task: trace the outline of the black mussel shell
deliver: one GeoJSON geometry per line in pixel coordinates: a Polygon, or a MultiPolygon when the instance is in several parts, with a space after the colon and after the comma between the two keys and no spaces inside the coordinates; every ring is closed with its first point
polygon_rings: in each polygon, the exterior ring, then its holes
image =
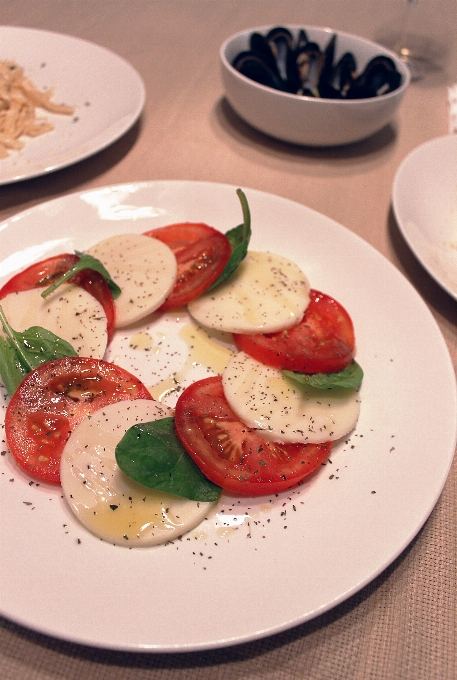
{"type": "Polygon", "coordinates": [[[305,30],[304,29],[300,29],[297,40],[296,47],[297,50],[303,47],[309,42],[310,42],[307,34],[305,30]]]}
{"type": "Polygon", "coordinates": [[[344,97],[341,91],[335,87],[331,83],[324,81],[319,84],[318,90],[320,98],[335,99],[340,99],[344,97]]]}
{"type": "Polygon", "coordinates": [[[298,85],[296,92],[303,95],[305,90],[312,93],[316,97],[318,93],[318,86],[324,61],[324,56],[316,42],[308,42],[305,46],[295,52],[295,64],[296,76],[298,81],[298,85]]]}
{"type": "Polygon", "coordinates": [[[265,35],[267,42],[271,43],[275,43],[285,41],[288,45],[290,49],[292,49],[294,40],[291,31],[285,27],[281,26],[278,26],[273,28],[265,35]]]}
{"type": "Polygon", "coordinates": [[[277,68],[282,79],[287,88],[288,76],[288,72],[290,55],[293,50],[293,37],[290,31],[283,27],[276,27],[271,29],[266,36],[266,40],[275,59],[277,68]]]}
{"type": "Polygon", "coordinates": [[[250,38],[250,50],[264,59],[266,64],[273,70],[277,70],[277,67],[275,57],[267,40],[266,37],[255,31],[250,38]]]}
{"type": "Polygon", "coordinates": [[[246,51],[239,54],[232,63],[233,67],[245,76],[258,83],[278,90],[285,91],[286,89],[282,80],[276,71],[269,66],[261,56],[250,51],[246,51]]]}
{"type": "Polygon", "coordinates": [[[329,41],[323,55],[323,61],[317,88],[320,97],[329,98],[341,98],[341,93],[333,83],[334,61],[335,57],[336,39],[336,35],[334,34],[329,41]]]}
{"type": "Polygon", "coordinates": [[[357,67],[354,55],[350,52],[346,52],[341,57],[333,69],[332,80],[333,86],[340,92],[342,96],[345,96],[348,90],[353,83],[356,77],[356,71],[357,67]]]}
{"type": "Polygon", "coordinates": [[[397,71],[394,63],[392,59],[383,55],[374,58],[369,62],[364,70],[354,81],[348,90],[346,96],[351,99],[356,98],[376,97],[382,94],[386,94],[398,88],[401,82],[401,74],[397,71]]]}
{"type": "Polygon", "coordinates": [[[321,77],[323,79],[330,77],[332,72],[335,58],[336,42],[336,33],[330,39],[324,51],[324,59],[321,77]]]}

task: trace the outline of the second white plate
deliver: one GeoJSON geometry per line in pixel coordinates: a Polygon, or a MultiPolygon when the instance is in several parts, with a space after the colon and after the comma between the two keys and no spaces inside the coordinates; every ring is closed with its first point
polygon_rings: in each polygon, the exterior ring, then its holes
{"type": "Polygon", "coordinates": [[[396,219],[402,233],[412,251],[428,272],[449,294],[457,300],[457,135],[448,135],[431,140],[414,149],[403,161],[397,170],[393,187],[393,206],[396,219]]]}
{"type": "Polygon", "coordinates": [[[125,133],[140,116],[145,100],[145,90],[143,82],[136,70],[121,57],[102,47],[78,38],[51,32],[22,27],[0,26],[0,59],[15,61],[24,68],[25,75],[40,89],[50,88],[54,90],[54,100],[59,103],[63,102],[74,107],[75,111],[73,116],[43,114],[56,128],[52,131],[35,138],[24,138],[25,146],[21,151],[12,151],[8,158],[0,160],[0,185],[11,183],[52,172],[88,157],[112,143],[125,133]]]}

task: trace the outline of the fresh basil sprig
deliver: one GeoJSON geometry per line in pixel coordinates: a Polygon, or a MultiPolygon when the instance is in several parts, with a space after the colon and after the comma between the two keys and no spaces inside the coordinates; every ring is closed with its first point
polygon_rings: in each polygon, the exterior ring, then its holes
{"type": "Polygon", "coordinates": [[[67,281],[76,274],[85,269],[91,269],[96,271],[102,275],[110,289],[114,300],[117,299],[121,293],[121,289],[119,287],[111,278],[109,273],[101,262],[96,258],[83,252],[75,251],[76,255],[80,258],[77,263],[51,285],[44,290],[41,294],[44,299],[51,294],[54,290],[67,281]]]}
{"type": "Polygon", "coordinates": [[[207,290],[210,290],[227,280],[235,271],[241,262],[246,256],[251,235],[251,220],[249,206],[245,194],[241,189],[237,189],[237,194],[240,200],[243,213],[243,223],[225,233],[230,243],[232,251],[231,255],[224,269],[218,278],[207,290]]]}
{"type": "Polygon", "coordinates": [[[116,447],[115,452],[116,461],[122,472],[138,483],[146,487],[162,491],[191,500],[203,502],[211,502],[217,500],[221,492],[221,488],[208,480],[193,461],[182,445],[175,432],[174,425],[174,419],[170,417],[150,422],[136,424],[129,429],[116,447]]]}
{"type": "Polygon", "coordinates": [[[23,332],[14,331],[8,322],[0,305],[0,320],[6,337],[0,337],[0,376],[10,396],[14,393],[22,380],[28,373],[47,361],[68,356],[78,356],[71,344],[47,330],[38,326],[31,327],[23,332]]]}
{"type": "Polygon", "coordinates": [[[299,373],[286,370],[282,371],[284,375],[302,384],[319,389],[345,388],[350,389],[359,389],[363,379],[363,371],[359,364],[353,360],[346,368],[341,371],[327,374],[323,373],[309,374],[299,373]]]}

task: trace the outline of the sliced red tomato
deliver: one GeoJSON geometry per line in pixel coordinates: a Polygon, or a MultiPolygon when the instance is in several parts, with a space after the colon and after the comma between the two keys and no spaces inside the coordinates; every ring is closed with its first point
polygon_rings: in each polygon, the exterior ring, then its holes
{"type": "Polygon", "coordinates": [[[300,323],[290,329],[268,334],[234,334],[234,340],[238,348],[264,364],[277,368],[306,373],[330,373],[342,370],[350,363],[354,355],[355,345],[355,338],[352,320],[346,310],[335,299],[312,289],[310,295],[310,302],[300,323]]]}
{"type": "MultiPolygon", "coordinates": [[[[9,294],[37,288],[47,287],[57,280],[77,263],[80,258],[75,254],[61,254],[33,264],[7,281],[0,290],[0,300],[9,294]]],[[[115,313],[114,301],[108,285],[102,275],[93,270],[85,269],[73,276],[68,282],[78,285],[94,296],[103,307],[107,320],[107,327],[108,341],[110,341],[114,333],[115,313]]]]}
{"type": "Polygon", "coordinates": [[[68,357],[44,363],[25,377],[12,397],[5,414],[6,441],[15,460],[27,473],[45,481],[60,483],[60,460],[65,444],[74,428],[88,415],[109,404],[128,399],[153,399],[146,388],[138,379],[122,368],[103,360],[81,357],[68,357]]]}
{"type": "Polygon", "coordinates": [[[178,266],[178,275],[173,291],[158,311],[165,311],[183,306],[200,295],[219,277],[231,255],[231,247],[226,235],[203,223],[194,223],[184,222],[170,225],[145,232],[145,235],[156,238],[169,246],[175,255],[178,266]]]}
{"type": "Polygon", "coordinates": [[[184,390],[177,402],[175,414],[175,425],[178,436],[184,447],[206,477],[226,490],[241,494],[255,496],[281,492],[296,485],[326,460],[331,448],[331,443],[315,444],[284,444],[268,441],[259,436],[256,430],[245,426],[231,409],[224,395],[221,377],[210,377],[197,382],[184,390]]]}

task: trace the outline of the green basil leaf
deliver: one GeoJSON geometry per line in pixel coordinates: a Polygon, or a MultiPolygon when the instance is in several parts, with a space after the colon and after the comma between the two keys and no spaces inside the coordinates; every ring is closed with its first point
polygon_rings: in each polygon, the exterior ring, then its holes
{"type": "Polygon", "coordinates": [[[207,290],[210,290],[227,280],[236,270],[241,262],[246,256],[251,235],[251,222],[249,206],[245,194],[241,189],[237,189],[237,194],[241,203],[243,214],[243,223],[225,233],[230,243],[232,251],[231,255],[224,269],[218,278],[207,290]]]}
{"type": "Polygon", "coordinates": [[[299,373],[286,370],[281,371],[284,375],[302,384],[319,389],[345,388],[352,389],[359,389],[363,379],[363,370],[356,361],[352,361],[344,370],[338,372],[326,374],[322,373],[310,374],[299,373]]]}
{"type": "Polygon", "coordinates": [[[27,373],[17,358],[17,356],[12,346],[2,337],[0,337],[0,374],[2,381],[5,386],[10,397],[14,394],[18,386],[27,373]]]}
{"type": "Polygon", "coordinates": [[[115,455],[118,466],[126,475],[138,483],[146,487],[159,490],[194,501],[211,502],[218,499],[221,489],[206,478],[188,454],[175,433],[174,419],[170,417],[150,422],[136,424],[129,429],[116,447],[115,455]]]}
{"type": "Polygon", "coordinates": [[[48,330],[37,326],[31,327],[23,332],[14,331],[8,322],[0,305],[0,321],[6,337],[0,337],[0,376],[10,396],[14,393],[21,381],[28,373],[47,361],[68,356],[77,356],[77,353],[69,343],[48,330]]]}
{"type": "Polygon", "coordinates": [[[107,283],[114,299],[117,299],[121,293],[121,290],[117,284],[111,279],[110,275],[102,263],[96,258],[90,255],[75,250],[76,255],[80,258],[76,264],[52,284],[43,291],[41,295],[44,299],[62,284],[69,280],[74,275],[85,269],[91,269],[96,271],[101,274],[107,283]]]}

